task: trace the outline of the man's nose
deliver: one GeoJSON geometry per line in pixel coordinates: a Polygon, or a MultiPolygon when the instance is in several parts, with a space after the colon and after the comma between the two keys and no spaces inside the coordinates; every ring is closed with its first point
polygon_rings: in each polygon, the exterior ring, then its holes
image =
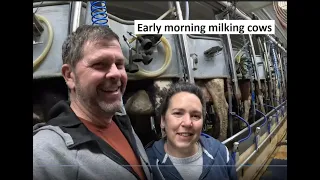
{"type": "Polygon", "coordinates": [[[110,69],[110,71],[106,74],[106,78],[119,79],[121,76],[121,74],[119,70],[115,64],[113,64],[110,69]]]}

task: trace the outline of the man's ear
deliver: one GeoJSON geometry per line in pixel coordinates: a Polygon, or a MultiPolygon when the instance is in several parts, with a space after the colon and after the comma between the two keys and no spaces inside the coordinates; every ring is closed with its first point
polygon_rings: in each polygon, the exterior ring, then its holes
{"type": "Polygon", "coordinates": [[[75,88],[75,76],[73,70],[72,72],[72,67],[68,64],[63,64],[62,67],[62,74],[69,89],[71,90],[75,88]]]}

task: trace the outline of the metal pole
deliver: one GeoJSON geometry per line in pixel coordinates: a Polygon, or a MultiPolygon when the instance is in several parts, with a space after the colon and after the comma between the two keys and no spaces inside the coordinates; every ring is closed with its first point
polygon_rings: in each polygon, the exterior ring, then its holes
{"type": "Polygon", "coordinates": [[[263,48],[266,56],[266,60],[267,64],[269,70],[268,71],[269,79],[268,77],[269,83],[269,88],[268,86],[269,92],[269,98],[271,101],[272,106],[275,106],[274,99],[273,101],[274,93],[274,85],[272,76],[271,67],[272,62],[271,61],[270,53],[267,48],[265,39],[263,39],[263,48]]]}
{"type": "MultiPolygon", "coordinates": [[[[271,96],[271,85],[272,87],[271,80],[272,82],[270,68],[268,61],[268,57],[263,45],[263,44],[259,36],[257,38],[259,49],[262,52],[260,52],[263,57],[264,66],[265,70],[265,74],[266,78],[264,82],[265,86],[268,90],[265,91],[266,95],[266,98],[268,102],[270,102],[271,96]]],[[[272,104],[273,106],[273,103],[272,104]]]]}
{"type": "Polygon", "coordinates": [[[258,85],[258,86],[261,91],[261,85],[260,78],[258,70],[258,66],[257,66],[255,58],[256,58],[256,54],[255,52],[254,45],[253,43],[251,34],[249,34],[249,39],[251,46],[252,56],[254,56],[250,59],[252,59],[252,63],[254,67],[256,76],[257,76],[256,79],[257,77],[258,85]]]}
{"type": "Polygon", "coordinates": [[[70,29],[69,33],[71,33],[75,31],[80,25],[81,21],[81,17],[82,3],[81,1],[75,1],[71,3],[71,16],[70,20],[71,20],[69,24],[70,25],[70,29]]]}
{"type": "MultiPolygon", "coordinates": [[[[273,42],[281,49],[285,52],[287,53],[287,50],[286,52],[285,48],[282,47],[280,43],[277,42],[274,38],[269,35],[265,35],[267,38],[273,42]]],[[[243,18],[247,20],[252,20],[251,18],[244,14],[240,11],[239,10],[238,8],[235,8],[235,13],[243,18]]],[[[219,1],[219,3],[226,7],[231,7],[233,6],[232,3],[225,1],[219,1]]]]}
{"type": "MultiPolygon", "coordinates": [[[[194,77],[192,68],[193,64],[188,47],[187,35],[185,34],[181,34],[183,35],[180,35],[182,40],[181,45],[182,46],[184,51],[183,53],[187,62],[187,68],[188,80],[190,83],[194,83],[194,77]]],[[[180,3],[179,1],[175,1],[177,15],[179,20],[183,20],[182,12],[181,10],[180,3]]]]}
{"type": "Polygon", "coordinates": [[[279,52],[277,57],[279,61],[279,67],[281,74],[282,78],[282,82],[283,82],[285,89],[286,87],[286,80],[284,76],[284,72],[282,60],[282,54],[280,53],[279,52]]]}
{"type": "MultiPolygon", "coordinates": [[[[251,68],[247,69],[249,70],[250,80],[251,94],[252,100],[251,98],[253,113],[253,122],[255,122],[256,114],[256,106],[255,104],[256,100],[255,89],[256,89],[254,81],[256,75],[257,77],[258,75],[256,74],[255,76],[256,71],[255,65],[255,61],[253,59],[252,54],[249,53],[253,50],[250,51],[249,47],[247,46],[245,49],[245,51],[246,57],[251,59],[251,68]]],[[[245,44],[247,42],[245,37],[246,36],[242,35],[243,39],[243,43],[245,44]]],[[[247,41],[250,42],[251,44],[251,41],[247,41]]]]}
{"type": "Polygon", "coordinates": [[[227,45],[229,50],[230,58],[229,56],[231,63],[230,61],[232,69],[233,77],[232,81],[234,82],[235,90],[235,95],[236,97],[239,93],[239,89],[237,76],[236,72],[235,61],[233,57],[233,52],[232,45],[231,41],[230,34],[225,35],[227,36],[227,45]]]}
{"type": "MultiPolygon", "coordinates": [[[[227,78],[226,81],[227,85],[228,101],[228,113],[229,111],[228,116],[228,124],[230,135],[231,136],[233,136],[233,118],[232,114],[233,110],[232,107],[233,109],[232,98],[232,85],[231,78],[227,78]]],[[[228,70],[230,67],[231,66],[227,66],[228,70]]],[[[230,70],[229,71],[230,73],[230,70]]]]}

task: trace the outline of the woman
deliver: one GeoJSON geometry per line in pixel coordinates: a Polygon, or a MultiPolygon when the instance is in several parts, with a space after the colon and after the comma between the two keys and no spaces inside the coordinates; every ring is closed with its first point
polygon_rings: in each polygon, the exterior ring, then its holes
{"type": "Polygon", "coordinates": [[[205,103],[201,89],[195,85],[183,82],[175,84],[169,89],[166,97],[165,97],[160,109],[161,117],[161,129],[164,131],[165,137],[160,140],[155,142],[152,146],[146,150],[149,159],[152,166],[153,174],[155,180],[165,180],[178,179],[193,180],[197,179],[216,180],[228,179],[235,180],[237,177],[234,162],[230,156],[227,147],[217,140],[211,137],[206,137],[201,135],[205,112],[205,103]]]}

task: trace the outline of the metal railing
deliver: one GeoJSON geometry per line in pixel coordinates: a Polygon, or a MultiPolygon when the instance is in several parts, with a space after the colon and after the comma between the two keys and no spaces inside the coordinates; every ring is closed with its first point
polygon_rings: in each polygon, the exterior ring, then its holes
{"type": "MultiPolygon", "coordinates": [[[[246,128],[242,130],[237,133],[231,137],[222,142],[224,144],[230,143],[230,142],[238,140],[242,134],[247,133],[247,132],[249,129],[250,128],[246,128]]],[[[265,115],[267,118],[271,116],[283,107],[287,102],[288,101],[285,101],[283,102],[278,106],[273,109],[266,114],[265,115]]],[[[250,125],[251,128],[255,127],[257,124],[261,123],[264,119],[264,117],[261,117],[260,119],[250,125]]]]}
{"type": "Polygon", "coordinates": [[[275,132],[279,129],[285,120],[285,119],[284,117],[270,133],[259,145],[256,150],[253,151],[241,164],[237,166],[236,170],[237,172],[250,160],[267,141],[274,133],[275,132]]]}

